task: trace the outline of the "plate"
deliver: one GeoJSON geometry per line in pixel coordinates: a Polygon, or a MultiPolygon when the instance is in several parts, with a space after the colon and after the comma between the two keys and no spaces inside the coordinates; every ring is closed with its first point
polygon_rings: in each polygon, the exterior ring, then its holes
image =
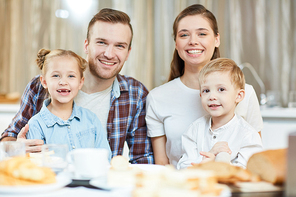
{"type": "Polygon", "coordinates": [[[131,167],[137,167],[141,169],[142,170],[153,172],[157,172],[162,170],[165,169],[165,166],[161,165],[151,164],[130,164],[131,167]]]}
{"type": "Polygon", "coordinates": [[[68,175],[67,177],[65,174],[60,174],[56,176],[57,183],[47,184],[34,185],[24,186],[0,186],[0,193],[13,194],[23,194],[34,193],[34,194],[38,193],[42,193],[59,189],[71,183],[71,180],[68,175]]]}
{"type": "Polygon", "coordinates": [[[105,190],[120,190],[129,191],[131,192],[134,187],[132,186],[109,186],[106,180],[107,179],[101,178],[94,178],[89,181],[89,184],[95,187],[105,190]]]}

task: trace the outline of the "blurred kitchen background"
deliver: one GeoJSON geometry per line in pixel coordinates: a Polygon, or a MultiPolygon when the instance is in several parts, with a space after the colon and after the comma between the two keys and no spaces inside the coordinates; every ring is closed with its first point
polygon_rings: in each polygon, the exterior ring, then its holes
{"type": "MultiPolygon", "coordinates": [[[[150,90],[166,82],[169,74],[171,60],[175,45],[172,35],[172,27],[175,17],[186,7],[192,4],[200,3],[215,14],[218,23],[221,40],[220,50],[221,56],[233,59],[243,69],[248,83],[254,86],[260,103],[264,106],[275,107],[288,107],[290,91],[296,91],[296,0],[291,0],[0,0],[0,98],[6,102],[10,100],[18,104],[17,100],[32,77],[40,73],[35,61],[38,50],[42,48],[54,49],[59,48],[72,50],[85,58],[83,46],[89,21],[101,8],[109,7],[126,12],[130,17],[134,32],[132,50],[128,60],[120,73],[131,76],[139,80],[150,90]]],[[[262,111],[266,131],[270,128],[274,130],[282,130],[284,125],[292,124],[286,131],[285,136],[292,130],[296,131],[296,107],[293,111],[262,111]],[[284,124],[273,125],[275,119],[284,124]],[[269,119],[273,123],[268,123],[269,119]]],[[[8,106],[1,107],[9,123],[18,108],[17,104],[15,108],[8,106]],[[7,117],[7,111],[12,113],[7,117]]],[[[275,140],[268,140],[270,145],[279,140],[278,135],[269,133],[275,140]]],[[[4,119],[0,117],[0,125],[4,119]]],[[[6,127],[7,122],[1,126],[6,127]]],[[[266,132],[262,132],[263,138],[266,132]]]]}

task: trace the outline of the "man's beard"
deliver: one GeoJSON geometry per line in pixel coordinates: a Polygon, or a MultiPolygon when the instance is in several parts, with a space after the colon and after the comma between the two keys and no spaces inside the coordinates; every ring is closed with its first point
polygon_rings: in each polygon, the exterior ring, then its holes
{"type": "Polygon", "coordinates": [[[118,71],[118,69],[116,69],[112,71],[111,71],[107,73],[112,75],[110,76],[103,76],[100,72],[95,63],[94,64],[92,60],[89,60],[89,69],[92,75],[100,79],[102,79],[106,80],[114,78],[121,70],[122,69],[122,65],[121,67],[118,71]]]}

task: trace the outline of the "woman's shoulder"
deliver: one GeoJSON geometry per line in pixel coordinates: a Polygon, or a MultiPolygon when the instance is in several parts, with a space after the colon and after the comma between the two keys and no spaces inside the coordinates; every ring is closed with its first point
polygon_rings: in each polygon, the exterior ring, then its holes
{"type": "Polygon", "coordinates": [[[245,84],[245,88],[246,96],[247,94],[250,95],[252,94],[255,93],[255,91],[252,85],[248,84],[245,84]]]}
{"type": "Polygon", "coordinates": [[[157,87],[156,87],[149,92],[149,94],[156,95],[170,94],[175,91],[176,87],[180,81],[180,80],[181,79],[177,78],[173,80],[172,80],[157,87]]]}
{"type": "Polygon", "coordinates": [[[254,127],[249,124],[243,117],[237,114],[236,115],[238,121],[237,122],[241,128],[245,128],[244,129],[239,131],[243,131],[249,133],[249,132],[253,133],[257,133],[257,132],[254,127]]]}

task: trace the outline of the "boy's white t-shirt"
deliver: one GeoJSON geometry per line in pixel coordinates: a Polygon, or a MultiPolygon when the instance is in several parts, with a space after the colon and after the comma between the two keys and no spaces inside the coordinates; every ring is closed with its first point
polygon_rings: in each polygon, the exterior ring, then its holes
{"type": "Polygon", "coordinates": [[[77,105],[88,109],[97,115],[105,131],[107,132],[107,122],[110,106],[110,100],[111,96],[112,84],[110,87],[103,91],[90,94],[88,94],[80,90],[74,100],[77,105]]]}
{"type": "Polygon", "coordinates": [[[217,142],[224,141],[228,142],[228,145],[232,152],[230,161],[233,165],[240,166],[246,168],[247,162],[251,155],[258,152],[262,151],[263,148],[261,138],[258,132],[248,123],[239,115],[235,115],[229,122],[222,126],[214,130],[211,129],[211,116],[207,115],[198,119],[191,124],[189,130],[183,134],[182,139],[182,157],[179,161],[177,167],[178,169],[185,168],[191,166],[191,163],[199,163],[202,161],[202,157],[199,153],[200,151],[209,152],[212,148],[217,142]]]}
{"type": "MultiPolygon", "coordinates": [[[[166,153],[169,159],[169,162],[176,167],[179,160],[182,155],[181,135],[188,130],[190,124],[199,118],[207,114],[201,105],[200,92],[201,91],[189,88],[181,82],[180,77],[173,80],[152,90],[147,96],[146,109],[146,120],[148,131],[148,137],[156,137],[166,135],[167,140],[166,145],[166,153]]],[[[257,132],[261,131],[263,127],[263,122],[257,97],[255,91],[251,85],[246,84],[245,89],[245,98],[237,106],[235,112],[246,120],[250,125],[254,127],[257,132]]]]}

